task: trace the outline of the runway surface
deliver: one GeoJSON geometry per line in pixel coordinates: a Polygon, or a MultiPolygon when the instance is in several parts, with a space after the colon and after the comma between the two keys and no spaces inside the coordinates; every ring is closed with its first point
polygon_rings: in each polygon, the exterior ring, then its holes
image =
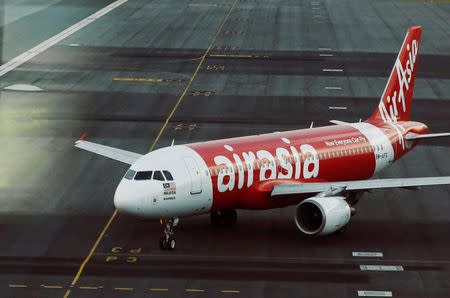
{"type": "MultiPolygon", "coordinates": [[[[357,211],[344,234],[313,238],[301,235],[294,223],[294,207],[256,212],[238,210],[238,225],[231,229],[214,229],[207,215],[183,219],[177,229],[177,249],[173,252],[159,251],[160,224],[114,213],[113,194],[127,166],[74,148],[74,141],[86,131],[92,141],[141,153],[170,145],[173,139],[179,144],[236,136],[294,129],[327,124],[329,120],[357,121],[370,115],[376,105],[408,26],[419,24],[424,26],[412,114],[414,119],[428,124],[432,132],[450,131],[450,3],[446,1],[361,1],[225,0],[160,1],[130,0],[0,78],[0,297],[355,297],[366,294],[400,297],[447,297],[450,290],[450,187],[431,187],[418,191],[373,191],[357,204],[357,211]]],[[[3,5],[2,59],[4,63],[114,1],[5,1],[3,5]]],[[[449,139],[426,143],[383,172],[378,177],[449,176],[449,139]]]]}

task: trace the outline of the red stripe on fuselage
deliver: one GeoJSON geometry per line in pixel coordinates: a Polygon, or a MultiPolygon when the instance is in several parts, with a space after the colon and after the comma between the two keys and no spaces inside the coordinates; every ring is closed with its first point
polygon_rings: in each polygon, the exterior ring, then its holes
{"type": "Polygon", "coordinates": [[[187,145],[200,155],[208,166],[212,181],[213,189],[213,203],[212,210],[235,208],[250,209],[266,209],[279,207],[295,203],[304,198],[297,198],[285,200],[273,200],[269,199],[273,185],[281,183],[331,181],[337,181],[363,179],[369,178],[373,174],[375,167],[375,160],[369,140],[354,127],[343,125],[316,128],[227,139],[187,145]],[[257,157],[249,169],[246,165],[244,154],[248,157],[253,154],[257,157]],[[285,157],[292,166],[291,177],[285,178],[289,173],[289,166],[283,163],[285,157]],[[258,157],[267,156],[268,151],[275,159],[275,165],[270,160],[258,157]],[[311,159],[311,152],[316,152],[318,159],[311,159]],[[301,171],[297,180],[295,176],[298,167],[301,171]],[[222,179],[221,190],[218,184],[221,175],[222,179]],[[296,159],[295,150],[299,153],[300,159],[296,159]],[[231,177],[234,176],[234,183],[230,183],[231,177]],[[266,174],[260,178],[261,171],[266,174]],[[223,160],[230,160],[231,166],[227,162],[223,160]],[[261,149],[267,151],[260,153],[261,149]],[[291,144],[286,143],[287,139],[291,144]],[[275,175],[273,171],[275,166],[275,175]],[[253,179],[250,178],[253,173],[253,179]],[[311,148],[315,150],[307,150],[311,148]]]}

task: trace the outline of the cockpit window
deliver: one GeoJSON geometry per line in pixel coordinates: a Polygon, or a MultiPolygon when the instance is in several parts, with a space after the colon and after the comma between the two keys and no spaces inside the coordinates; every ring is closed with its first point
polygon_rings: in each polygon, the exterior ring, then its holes
{"type": "Polygon", "coordinates": [[[124,178],[128,180],[132,180],[134,176],[136,173],[136,172],[130,169],[126,172],[126,173],[124,177],[124,178]]]}
{"type": "Polygon", "coordinates": [[[166,178],[166,180],[171,181],[173,181],[173,177],[169,171],[165,170],[164,172],[163,170],[164,175],[166,178]]]}
{"type": "Polygon", "coordinates": [[[137,172],[135,178],[133,179],[138,180],[150,180],[152,176],[152,171],[140,171],[142,172],[137,172]]]}
{"type": "Polygon", "coordinates": [[[161,172],[159,171],[155,171],[153,178],[153,180],[165,181],[165,179],[161,172]]]}

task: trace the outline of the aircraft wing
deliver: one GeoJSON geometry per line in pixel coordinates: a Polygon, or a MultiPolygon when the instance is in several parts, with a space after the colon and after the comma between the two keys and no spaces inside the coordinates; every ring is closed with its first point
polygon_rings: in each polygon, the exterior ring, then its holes
{"type": "Polygon", "coordinates": [[[351,191],[376,189],[399,188],[409,188],[422,186],[443,185],[450,184],[450,176],[445,176],[441,177],[431,177],[409,178],[381,179],[332,182],[304,183],[281,184],[274,186],[271,195],[273,197],[286,195],[305,194],[332,193],[338,193],[342,191],[351,191]]]}
{"type": "Polygon", "coordinates": [[[436,138],[445,137],[449,137],[450,135],[450,133],[436,133],[434,134],[409,134],[405,136],[406,140],[410,140],[425,139],[436,138]]]}
{"type": "Polygon", "coordinates": [[[103,156],[131,165],[139,158],[143,155],[136,153],[116,148],[94,143],[87,141],[86,142],[87,136],[85,133],[75,144],[75,147],[83,149],[103,156]]]}

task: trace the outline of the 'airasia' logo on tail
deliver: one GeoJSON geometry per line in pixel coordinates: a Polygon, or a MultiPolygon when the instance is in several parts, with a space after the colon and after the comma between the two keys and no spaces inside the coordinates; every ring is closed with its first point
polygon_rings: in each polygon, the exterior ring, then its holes
{"type": "MultiPolygon", "coordinates": [[[[406,112],[408,107],[406,106],[405,91],[409,90],[411,79],[412,81],[412,75],[417,57],[418,49],[418,44],[416,40],[413,40],[411,44],[407,44],[406,47],[408,57],[404,66],[398,57],[395,63],[395,70],[397,74],[398,85],[398,90],[393,90],[393,94],[387,95],[386,99],[381,101],[379,105],[379,110],[382,118],[384,122],[396,122],[398,118],[399,114],[399,109],[400,107],[402,112],[406,112]]],[[[391,81],[395,78],[391,77],[391,81]]]]}
{"type": "Polygon", "coordinates": [[[396,79],[393,73],[390,78],[391,79],[385,92],[387,96],[383,95],[383,99],[381,100],[378,108],[382,119],[385,123],[389,123],[395,129],[399,139],[399,142],[404,149],[405,147],[405,143],[402,131],[404,128],[397,124],[397,122],[401,117],[401,113],[406,113],[409,108],[410,99],[405,96],[411,97],[413,94],[404,94],[409,91],[411,82],[414,79],[413,74],[418,52],[418,42],[414,39],[411,44],[407,43],[406,46],[406,52],[407,56],[404,66],[398,57],[397,57],[394,68],[397,75],[396,79]]]}

